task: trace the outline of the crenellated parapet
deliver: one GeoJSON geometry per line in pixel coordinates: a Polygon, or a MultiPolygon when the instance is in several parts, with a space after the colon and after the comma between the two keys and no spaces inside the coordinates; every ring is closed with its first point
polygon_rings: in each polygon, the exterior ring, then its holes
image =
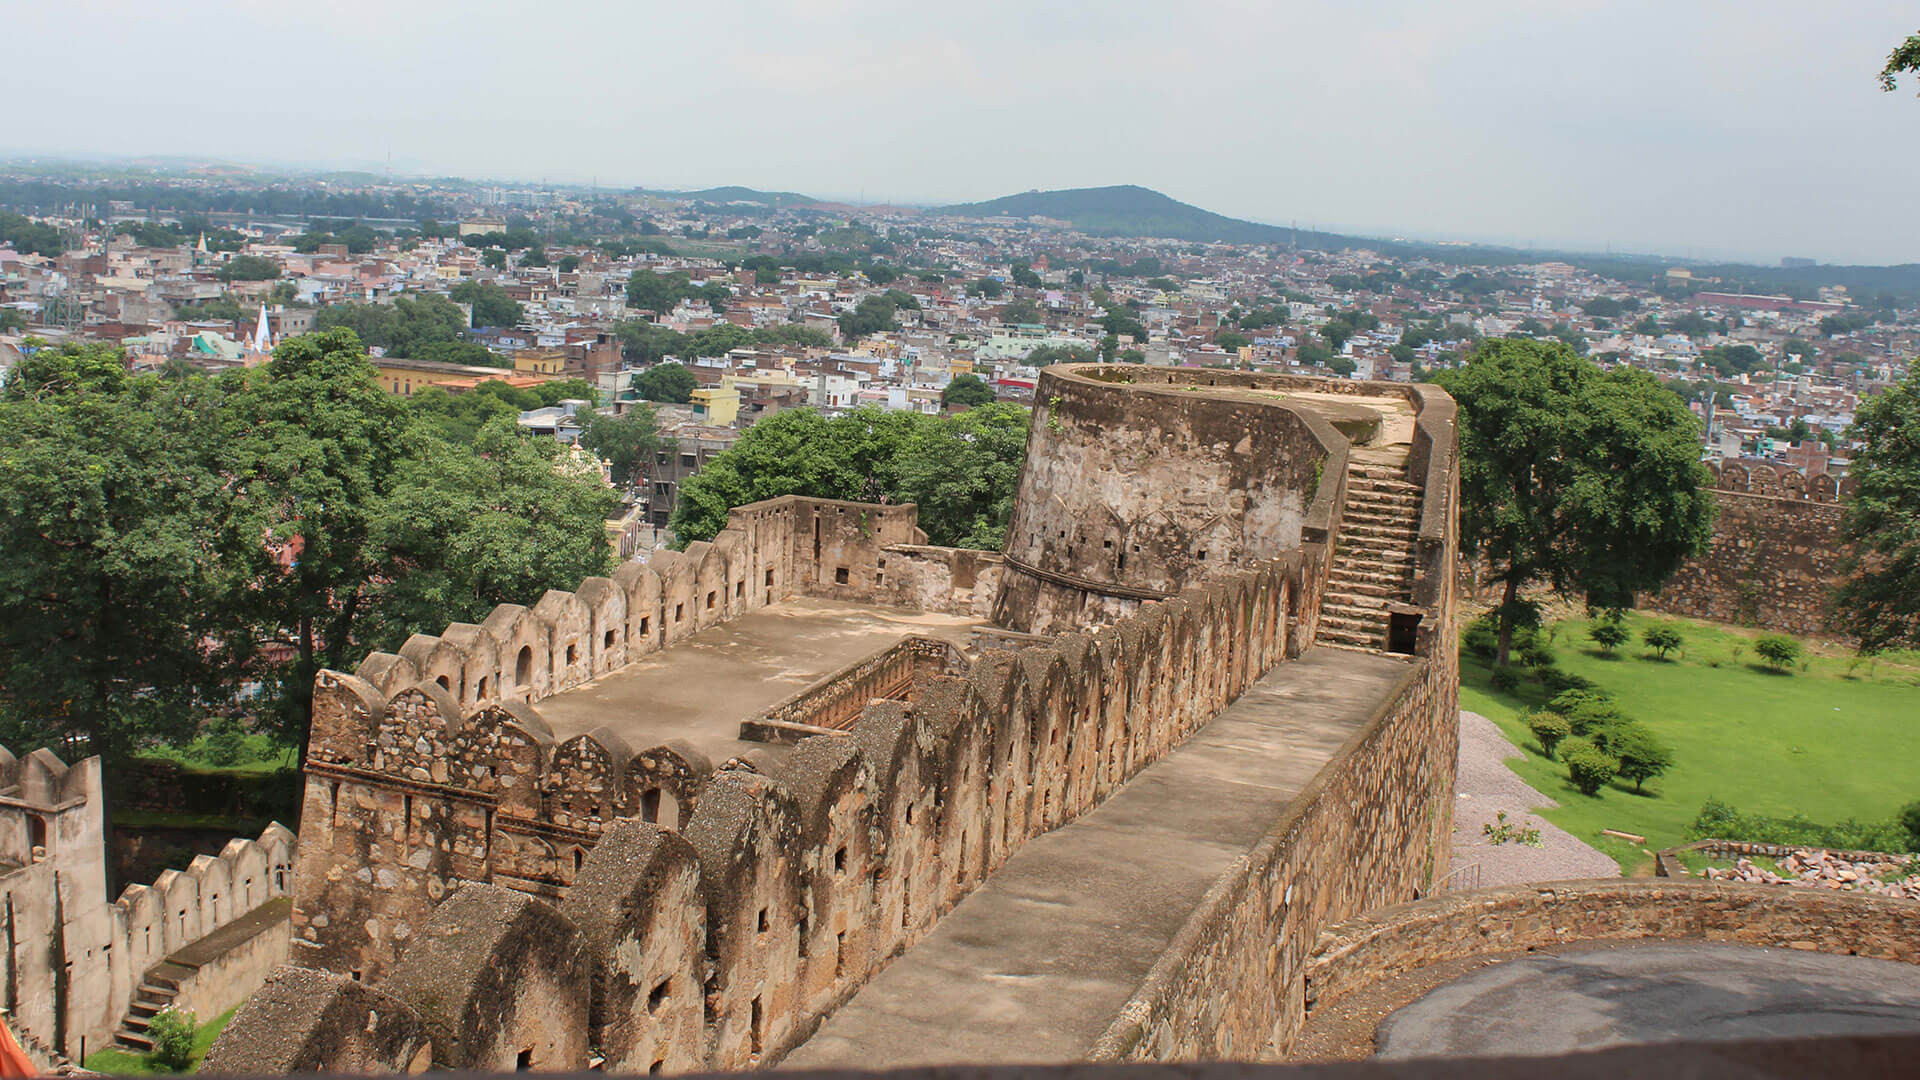
{"type": "MultiPolygon", "coordinates": [[[[355,974],[425,1013],[447,1007],[444,986],[415,1004],[445,965],[416,956],[492,955],[504,947],[503,924],[536,941],[585,941],[587,971],[581,994],[543,984],[519,1007],[490,997],[487,1030],[518,1030],[515,1009],[538,1011],[581,1000],[592,1044],[625,1069],[739,1068],[774,1062],[890,959],[916,941],[1028,839],[1079,818],[1146,765],[1158,760],[1292,651],[1287,625],[1304,563],[1298,555],[1235,567],[1095,631],[983,654],[974,663],[923,676],[911,701],[875,700],[843,731],[804,738],[769,772],[738,762],[714,772],[666,747],[636,752],[604,732],[556,742],[529,710],[490,706],[462,715],[448,692],[430,683],[387,695],[360,677],[329,672],[316,687],[316,738],[310,753],[308,824],[352,813],[377,822],[372,830],[311,831],[308,844],[335,843],[331,860],[302,875],[294,962],[355,974]],[[676,789],[677,826],[644,819],[644,792],[666,781],[660,758],[704,782],[676,789]],[[427,779],[359,790],[375,804],[328,808],[333,786],[398,769],[427,779]],[[467,881],[509,885],[518,899],[479,891],[467,881]],[[330,890],[368,873],[373,888],[330,890]],[[449,916],[448,896],[467,897],[461,918],[449,916]]],[[[437,1065],[513,1069],[512,1042],[460,1034],[447,1018],[426,1019],[437,1065]]],[[[536,1046],[536,1067],[583,1067],[571,1043],[536,1046]]]]}

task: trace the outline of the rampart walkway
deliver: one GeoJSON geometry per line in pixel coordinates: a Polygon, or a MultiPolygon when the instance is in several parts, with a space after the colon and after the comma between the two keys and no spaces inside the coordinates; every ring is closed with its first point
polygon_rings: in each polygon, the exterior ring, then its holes
{"type": "Polygon", "coordinates": [[[912,612],[798,596],[709,628],[587,684],[544,699],[534,706],[560,740],[604,725],[638,748],[682,738],[711,756],[716,766],[729,755],[765,745],[738,740],[740,722],[845,666],[916,633],[965,645],[977,619],[912,612]]]}
{"type": "Polygon", "coordinates": [[[978,1064],[1080,1060],[1111,1022],[1215,881],[1268,830],[1344,742],[1358,730],[1406,670],[1407,660],[1319,647],[1273,671],[1172,754],[1138,774],[1103,805],[1065,827],[1032,839],[939,923],[933,932],[866,985],[782,1063],[789,1068],[882,1068],[961,1061],[978,1064]]]}

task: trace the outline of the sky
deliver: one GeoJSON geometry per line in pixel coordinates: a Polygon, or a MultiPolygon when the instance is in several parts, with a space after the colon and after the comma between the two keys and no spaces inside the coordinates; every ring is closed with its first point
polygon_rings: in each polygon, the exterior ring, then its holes
{"type": "Polygon", "coordinates": [[[1883,94],[1875,76],[1890,48],[1920,28],[1920,7],[1875,0],[1384,0],[1232,2],[867,2],[364,0],[157,3],[152,0],[0,0],[12,61],[0,66],[0,98],[13,105],[0,129],[0,154],[167,155],[481,178],[677,188],[738,184],[838,199],[925,204],[979,200],[1025,190],[1137,183],[1228,216],[1379,235],[1772,262],[1785,255],[1861,263],[1920,262],[1920,82],[1883,94]]]}

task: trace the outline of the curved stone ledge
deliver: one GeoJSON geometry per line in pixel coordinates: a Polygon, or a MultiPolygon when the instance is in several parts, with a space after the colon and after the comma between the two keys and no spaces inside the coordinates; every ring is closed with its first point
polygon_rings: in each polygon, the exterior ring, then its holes
{"type": "Polygon", "coordinates": [[[1497,888],[1439,896],[1386,908],[1322,931],[1304,973],[1307,1013],[1381,980],[1436,964],[1487,954],[1518,952],[1588,941],[1689,939],[1797,949],[1920,963],[1920,902],[1797,888],[1663,880],[1591,879],[1497,888]]]}

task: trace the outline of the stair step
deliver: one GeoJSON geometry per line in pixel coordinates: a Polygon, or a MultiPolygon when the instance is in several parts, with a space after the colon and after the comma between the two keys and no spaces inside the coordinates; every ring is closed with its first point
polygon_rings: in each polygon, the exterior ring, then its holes
{"type": "Polygon", "coordinates": [[[1382,581],[1334,579],[1330,577],[1325,599],[1330,600],[1345,596],[1371,596],[1396,598],[1406,593],[1405,582],[1398,580],[1382,581]]]}
{"type": "Polygon", "coordinates": [[[153,1042],[148,1036],[123,1030],[115,1034],[114,1040],[116,1044],[141,1052],[150,1052],[153,1048],[153,1042]]]}

